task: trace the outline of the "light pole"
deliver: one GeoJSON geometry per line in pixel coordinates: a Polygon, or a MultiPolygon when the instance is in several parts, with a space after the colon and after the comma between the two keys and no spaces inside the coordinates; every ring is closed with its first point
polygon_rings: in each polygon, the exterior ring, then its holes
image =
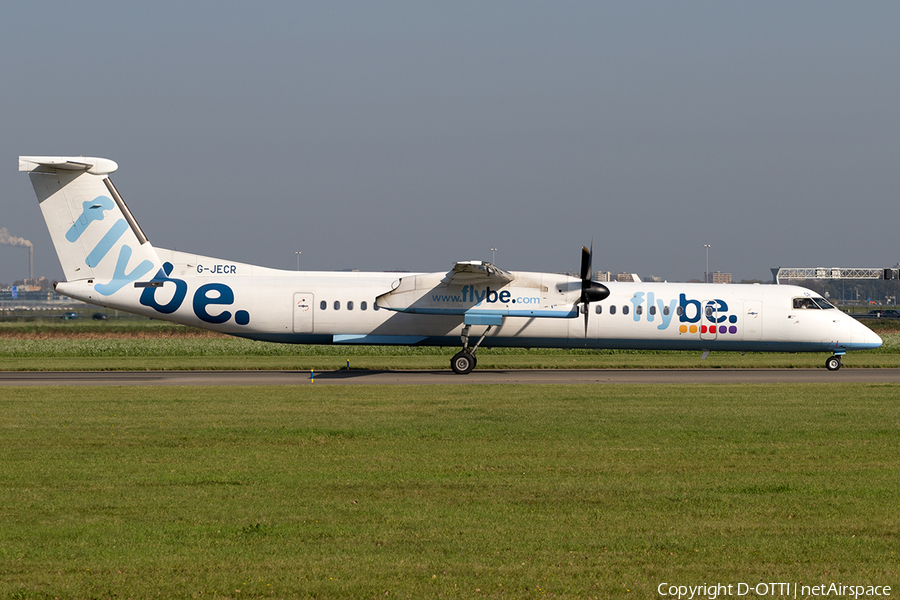
{"type": "Polygon", "coordinates": [[[492,254],[492,264],[495,264],[495,254],[498,249],[496,248],[491,248],[492,254]]]}
{"type": "Polygon", "coordinates": [[[295,253],[297,256],[297,269],[299,272],[300,268],[300,259],[301,251],[295,251],[295,253]]]}
{"type": "Polygon", "coordinates": [[[710,244],[704,244],[706,251],[706,265],[705,278],[704,282],[708,283],[710,282],[709,267],[709,250],[711,246],[710,244]]]}

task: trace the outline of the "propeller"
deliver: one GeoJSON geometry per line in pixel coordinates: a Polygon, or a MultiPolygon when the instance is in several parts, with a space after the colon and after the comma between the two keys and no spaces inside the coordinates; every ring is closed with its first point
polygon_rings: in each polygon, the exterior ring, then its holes
{"type": "Polygon", "coordinates": [[[592,241],[590,250],[586,247],[582,247],[581,269],[580,273],[581,279],[581,295],[578,302],[583,305],[585,333],[585,338],[587,335],[589,310],[588,309],[590,303],[600,301],[606,298],[610,295],[610,290],[605,286],[597,282],[591,281],[592,247],[593,243],[592,241]]]}

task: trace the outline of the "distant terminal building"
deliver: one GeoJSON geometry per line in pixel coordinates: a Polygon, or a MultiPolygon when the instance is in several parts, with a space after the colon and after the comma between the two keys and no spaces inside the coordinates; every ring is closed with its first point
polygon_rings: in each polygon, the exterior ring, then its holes
{"type": "Polygon", "coordinates": [[[784,280],[811,280],[844,279],[851,280],[876,279],[891,280],[898,279],[898,268],[843,268],[839,267],[791,268],[779,267],[771,269],[773,276],[773,283],[777,284],[784,280]]]}
{"type": "Polygon", "coordinates": [[[834,267],[792,268],[779,267],[772,269],[774,284],[794,283],[815,290],[832,301],[841,304],[896,305],[898,295],[900,295],[900,281],[898,281],[898,268],[856,268],[834,267]]]}
{"type": "Polygon", "coordinates": [[[596,277],[593,281],[604,282],[609,282],[611,279],[611,272],[607,271],[596,271],[596,277]]]}

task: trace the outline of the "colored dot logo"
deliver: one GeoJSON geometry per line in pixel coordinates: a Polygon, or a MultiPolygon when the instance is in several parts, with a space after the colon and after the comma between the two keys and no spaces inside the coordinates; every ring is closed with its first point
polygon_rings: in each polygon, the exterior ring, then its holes
{"type": "MultiPolygon", "coordinates": [[[[693,325],[681,325],[679,328],[679,332],[683,334],[686,333],[696,334],[698,331],[702,334],[718,334],[722,335],[727,334],[737,334],[738,328],[734,325],[703,325],[699,326],[693,325]]],[[[729,322],[733,323],[737,323],[737,318],[734,314],[729,317],[729,322]]]]}

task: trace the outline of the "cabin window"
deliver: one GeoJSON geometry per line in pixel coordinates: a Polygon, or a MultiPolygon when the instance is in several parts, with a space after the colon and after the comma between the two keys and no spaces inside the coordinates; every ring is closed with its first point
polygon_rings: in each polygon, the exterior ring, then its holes
{"type": "Polygon", "coordinates": [[[705,308],[705,313],[707,317],[711,317],[713,314],[713,307],[708,305],[705,308]]]}
{"type": "Polygon", "coordinates": [[[354,302],[352,301],[348,301],[347,304],[347,310],[353,310],[354,306],[354,302]]]}
{"type": "Polygon", "coordinates": [[[683,316],[684,312],[684,310],[682,306],[678,306],[676,310],[676,314],[679,316],[683,316]]]}
{"type": "Polygon", "coordinates": [[[629,309],[628,305],[623,305],[622,310],[622,314],[625,315],[629,314],[629,309]]]}
{"type": "Polygon", "coordinates": [[[325,310],[327,307],[327,302],[323,300],[320,303],[320,308],[321,310],[325,310]]]}
{"type": "Polygon", "coordinates": [[[333,306],[335,311],[336,310],[340,310],[340,307],[341,305],[340,301],[335,300],[333,306]]]}
{"type": "Polygon", "coordinates": [[[611,305],[609,308],[609,313],[612,315],[616,314],[616,307],[615,305],[611,305]]]}
{"type": "Polygon", "coordinates": [[[670,311],[669,306],[664,306],[663,309],[663,314],[664,316],[668,316],[670,313],[670,311]]]}
{"type": "Polygon", "coordinates": [[[635,307],[635,312],[637,315],[641,315],[643,312],[643,306],[641,305],[639,305],[635,307]]]}
{"type": "Polygon", "coordinates": [[[374,311],[378,311],[382,309],[381,308],[377,303],[373,303],[373,309],[374,311]]]}
{"type": "Polygon", "coordinates": [[[365,301],[361,301],[360,306],[360,310],[364,311],[367,310],[367,302],[365,301]]]}
{"type": "Polygon", "coordinates": [[[655,315],[656,313],[656,307],[654,306],[650,306],[648,311],[650,315],[655,315]]]}
{"type": "Polygon", "coordinates": [[[595,308],[595,313],[598,314],[602,314],[602,305],[597,304],[595,308]]]}

